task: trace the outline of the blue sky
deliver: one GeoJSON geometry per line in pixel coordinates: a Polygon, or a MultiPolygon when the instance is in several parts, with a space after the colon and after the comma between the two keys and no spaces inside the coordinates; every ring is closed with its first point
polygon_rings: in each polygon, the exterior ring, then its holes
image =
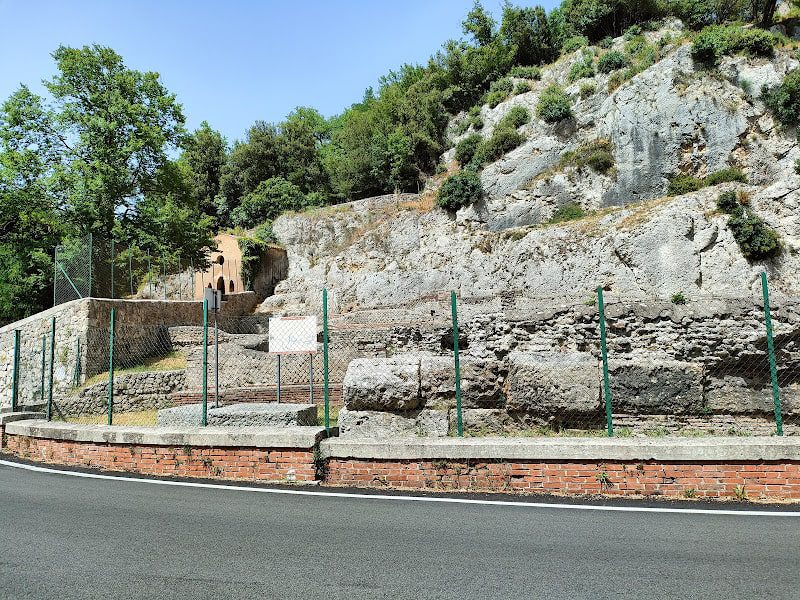
{"type": "MultiPolygon", "coordinates": [[[[0,45],[0,98],[5,99],[22,82],[41,93],[41,80],[51,77],[55,69],[50,53],[60,45],[79,46],[95,43],[113,47],[133,69],[159,71],[167,87],[179,97],[191,129],[205,119],[230,140],[240,138],[256,119],[279,121],[297,105],[311,105],[330,117],[361,98],[366,87],[375,84],[381,75],[405,62],[424,62],[446,39],[461,37],[460,23],[472,5],[472,0],[307,0],[219,1],[193,0],[64,0],[60,1],[0,0],[4,24],[0,45]]],[[[483,5],[499,19],[502,0],[484,0],[483,5]]],[[[548,10],[558,3],[554,0],[541,2],[548,10]]]]}

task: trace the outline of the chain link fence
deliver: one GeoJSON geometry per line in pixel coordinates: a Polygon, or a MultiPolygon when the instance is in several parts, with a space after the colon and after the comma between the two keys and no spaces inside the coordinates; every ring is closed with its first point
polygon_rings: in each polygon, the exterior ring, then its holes
{"type": "Polygon", "coordinates": [[[54,306],[77,299],[90,297],[115,299],[140,298],[180,300],[195,298],[195,266],[193,260],[175,256],[153,255],[146,249],[120,241],[101,239],[91,234],[78,238],[69,239],[56,248],[54,264],[54,306]]]}
{"type": "Polygon", "coordinates": [[[236,316],[203,312],[203,303],[195,303],[190,325],[126,321],[126,314],[99,320],[84,331],[73,331],[70,324],[42,319],[37,329],[6,333],[0,341],[0,354],[6,362],[6,391],[14,407],[39,407],[53,419],[88,423],[137,425],[204,424],[226,419],[244,424],[318,424],[339,427],[341,435],[392,436],[500,435],[513,436],[602,436],[799,435],[800,425],[800,298],[769,297],[765,277],[763,296],[724,298],[719,297],[654,299],[617,297],[608,291],[581,298],[539,298],[517,294],[482,296],[444,292],[427,294],[391,307],[345,306],[336,295],[323,292],[304,317],[260,314],[236,316]],[[239,405],[313,405],[299,417],[287,406],[279,416],[223,416],[219,409],[239,405]]]}

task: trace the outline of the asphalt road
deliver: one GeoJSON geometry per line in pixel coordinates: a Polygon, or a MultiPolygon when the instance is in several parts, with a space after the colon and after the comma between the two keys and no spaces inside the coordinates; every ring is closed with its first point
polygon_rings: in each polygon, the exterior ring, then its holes
{"type": "Polygon", "coordinates": [[[494,599],[703,598],[797,598],[800,587],[800,517],[612,512],[518,506],[492,506],[327,497],[288,496],[243,491],[177,487],[31,472],[0,465],[0,598],[166,598],[299,598],[490,598],[494,599]]]}

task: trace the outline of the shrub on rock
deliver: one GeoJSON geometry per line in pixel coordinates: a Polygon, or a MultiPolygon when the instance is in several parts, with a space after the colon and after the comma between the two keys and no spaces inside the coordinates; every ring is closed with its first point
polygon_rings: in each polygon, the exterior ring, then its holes
{"type": "Polygon", "coordinates": [[[565,119],[572,117],[571,103],[569,97],[561,88],[556,85],[550,85],[542,91],[537,106],[537,115],[543,120],[548,123],[556,123],[565,119]]]}
{"type": "Polygon", "coordinates": [[[483,140],[482,136],[478,134],[472,134],[461,140],[456,146],[455,153],[455,159],[463,166],[468,164],[473,158],[479,146],[483,140]]]}
{"type": "Polygon", "coordinates": [[[621,51],[610,51],[599,58],[597,70],[602,73],[609,73],[627,67],[629,64],[627,57],[621,51]]]}
{"type": "Polygon", "coordinates": [[[442,185],[438,192],[437,203],[439,206],[448,210],[455,210],[471,204],[481,199],[483,195],[483,189],[479,175],[473,169],[467,169],[450,176],[442,185]]]}

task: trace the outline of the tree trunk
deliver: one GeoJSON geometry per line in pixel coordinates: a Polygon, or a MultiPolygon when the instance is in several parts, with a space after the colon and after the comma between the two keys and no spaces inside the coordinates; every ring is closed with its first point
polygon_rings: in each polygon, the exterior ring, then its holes
{"type": "Polygon", "coordinates": [[[762,18],[762,25],[767,28],[773,24],[774,15],[776,8],[777,0],[765,0],[763,9],[762,18]]]}

